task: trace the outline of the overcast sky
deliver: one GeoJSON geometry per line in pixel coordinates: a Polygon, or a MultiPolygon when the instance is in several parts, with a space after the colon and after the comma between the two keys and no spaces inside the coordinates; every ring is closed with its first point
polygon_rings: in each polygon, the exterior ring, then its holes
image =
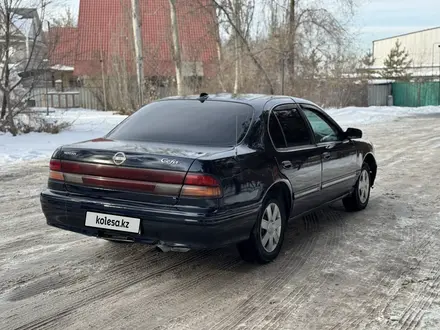
{"type": "MultiPolygon", "coordinates": [[[[362,48],[367,49],[371,48],[373,40],[379,39],[428,28],[440,26],[440,0],[357,0],[361,2],[358,8],[353,30],[359,37],[359,41],[362,48]]],[[[79,0],[64,0],[60,2],[65,2],[77,12],[79,4],[79,0]]]]}

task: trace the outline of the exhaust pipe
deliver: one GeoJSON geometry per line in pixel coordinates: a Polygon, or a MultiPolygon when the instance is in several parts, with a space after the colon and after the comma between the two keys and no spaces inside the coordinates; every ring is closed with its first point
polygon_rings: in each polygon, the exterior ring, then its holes
{"type": "Polygon", "coordinates": [[[187,252],[191,249],[183,245],[177,244],[171,245],[167,245],[163,243],[159,243],[161,244],[157,244],[156,247],[157,248],[163,252],[170,252],[168,251],[177,252],[187,252]]]}

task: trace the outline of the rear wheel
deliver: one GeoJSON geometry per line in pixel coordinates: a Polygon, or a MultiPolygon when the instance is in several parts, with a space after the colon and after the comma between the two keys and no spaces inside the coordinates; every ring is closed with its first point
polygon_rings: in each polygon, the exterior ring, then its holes
{"type": "Polygon", "coordinates": [[[256,261],[260,263],[267,263],[275,259],[278,255],[281,249],[283,243],[286,224],[286,217],[284,205],[278,198],[268,198],[265,202],[249,239],[238,244],[237,247],[240,255],[245,261],[252,262],[256,261]]]}
{"type": "Polygon", "coordinates": [[[343,199],[343,205],[347,211],[359,211],[365,209],[368,204],[370,195],[371,183],[370,169],[368,164],[364,163],[362,167],[361,173],[351,195],[343,199]]]}

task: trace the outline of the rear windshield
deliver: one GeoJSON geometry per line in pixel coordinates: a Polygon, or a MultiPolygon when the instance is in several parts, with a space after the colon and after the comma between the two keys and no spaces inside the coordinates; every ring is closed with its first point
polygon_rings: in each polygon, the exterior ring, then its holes
{"type": "Polygon", "coordinates": [[[142,108],[129,117],[109,133],[108,137],[115,140],[145,141],[151,142],[215,146],[234,146],[243,139],[251,123],[254,109],[248,105],[239,103],[216,101],[206,101],[202,103],[197,100],[171,100],[152,103],[142,108]]]}

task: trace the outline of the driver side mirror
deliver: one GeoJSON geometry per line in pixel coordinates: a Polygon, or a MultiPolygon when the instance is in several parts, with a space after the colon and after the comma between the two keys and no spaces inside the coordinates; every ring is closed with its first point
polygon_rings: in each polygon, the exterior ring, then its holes
{"type": "Polygon", "coordinates": [[[362,132],[360,129],[352,128],[348,128],[345,133],[345,137],[349,139],[353,139],[362,138],[363,133],[362,132]]]}

